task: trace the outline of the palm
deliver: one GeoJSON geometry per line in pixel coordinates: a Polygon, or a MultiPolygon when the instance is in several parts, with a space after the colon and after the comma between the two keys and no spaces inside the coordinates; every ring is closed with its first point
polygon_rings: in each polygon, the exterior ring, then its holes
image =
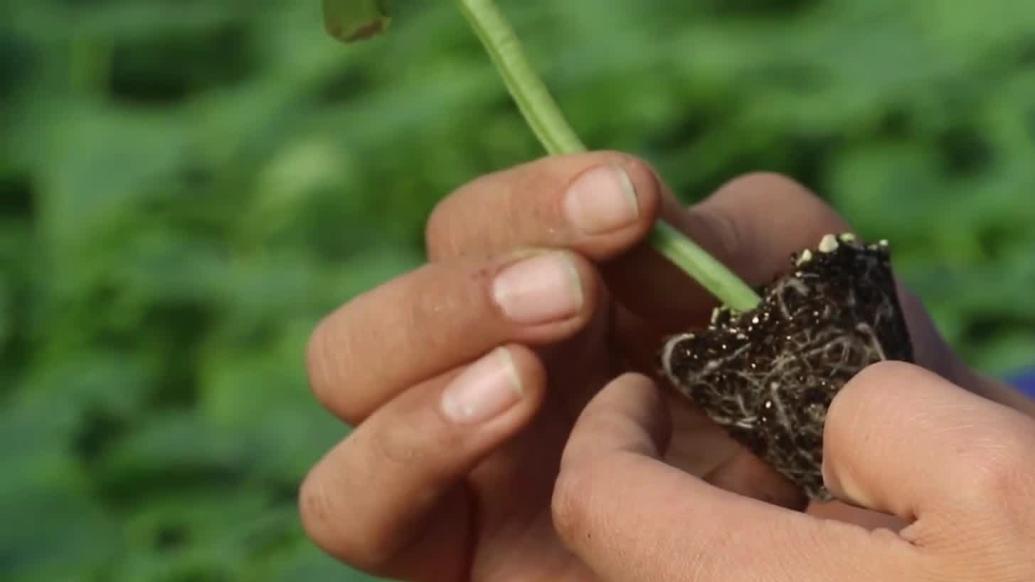
{"type": "MultiPolygon", "coordinates": [[[[554,532],[550,518],[550,502],[561,455],[573,423],[589,399],[608,381],[629,368],[645,373],[661,334],[652,323],[632,320],[621,306],[611,301],[608,309],[600,309],[591,326],[573,339],[545,350],[551,388],[536,421],[508,445],[484,461],[469,477],[469,489],[476,514],[483,517],[476,532],[472,578],[570,579],[584,573],[583,566],[562,547],[554,532]]],[[[718,485],[764,498],[784,500],[800,494],[757,462],[733,472],[727,470],[745,451],[681,397],[674,395],[670,402],[674,430],[669,449],[669,463],[709,479],[719,476],[718,485]],[[760,472],[763,478],[761,488],[757,485],[760,472]]]]}

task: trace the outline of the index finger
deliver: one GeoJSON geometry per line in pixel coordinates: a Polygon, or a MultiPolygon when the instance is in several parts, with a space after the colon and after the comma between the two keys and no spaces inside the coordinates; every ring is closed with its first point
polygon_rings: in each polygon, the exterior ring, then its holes
{"type": "Polygon", "coordinates": [[[462,187],[439,203],[429,220],[426,234],[428,251],[433,260],[466,255],[489,256],[528,246],[570,248],[595,261],[607,264],[604,274],[610,288],[637,314],[678,326],[705,320],[715,301],[705,290],[643,242],[657,217],[670,223],[754,286],[767,283],[788,267],[791,254],[815,244],[824,234],[846,232],[850,227],[829,206],[799,183],[777,174],[755,173],[732,180],[700,203],[687,210],[646,162],[618,152],[590,152],[545,158],[480,178],[462,187]]]}
{"type": "Polygon", "coordinates": [[[629,375],[614,381],[589,404],[577,423],[566,448],[553,502],[554,523],[566,544],[603,580],[691,580],[702,582],[764,580],[768,582],[915,579],[919,562],[914,547],[886,529],[871,532],[854,525],[821,520],[724,491],[664,464],[656,458],[662,446],[664,412],[649,379],[629,375]]]}

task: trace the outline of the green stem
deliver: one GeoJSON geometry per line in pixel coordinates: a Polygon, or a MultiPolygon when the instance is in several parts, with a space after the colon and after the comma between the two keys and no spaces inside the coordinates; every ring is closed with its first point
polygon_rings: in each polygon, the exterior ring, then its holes
{"type": "Polygon", "coordinates": [[[510,24],[492,0],[459,0],[460,7],[495,64],[509,91],[529,125],[549,154],[554,155],[581,152],[586,150],[526,56],[521,43],[510,24]]]}
{"type": "Polygon", "coordinates": [[[729,270],[720,262],[694,243],[682,233],[664,221],[657,221],[649,239],[653,247],[675,264],[681,267],[701,285],[730,308],[736,311],[747,311],[757,306],[761,300],[755,291],[729,270]]]}
{"type": "MultiPolygon", "coordinates": [[[[529,61],[516,34],[493,0],[457,0],[461,10],[482,42],[527,122],[550,155],[581,152],[586,149],[566,119],[555,101],[529,61]]],[[[727,306],[738,311],[746,311],[757,306],[762,300],[747,284],[682,233],[663,221],[658,221],[649,239],[655,249],[693,278],[727,306]]]]}

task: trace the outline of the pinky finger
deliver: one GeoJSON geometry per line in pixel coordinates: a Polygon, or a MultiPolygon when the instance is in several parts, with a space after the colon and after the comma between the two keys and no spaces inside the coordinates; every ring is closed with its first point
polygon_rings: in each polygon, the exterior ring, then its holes
{"type": "Polygon", "coordinates": [[[545,385],[545,372],[536,355],[522,346],[499,347],[464,369],[411,388],[375,412],[313,468],[301,488],[299,503],[303,524],[309,536],[329,553],[358,568],[384,575],[409,577],[430,572],[460,576],[468,538],[469,516],[468,499],[457,485],[477,463],[528,424],[541,403],[545,385]],[[429,527],[438,527],[432,536],[429,527]]]}

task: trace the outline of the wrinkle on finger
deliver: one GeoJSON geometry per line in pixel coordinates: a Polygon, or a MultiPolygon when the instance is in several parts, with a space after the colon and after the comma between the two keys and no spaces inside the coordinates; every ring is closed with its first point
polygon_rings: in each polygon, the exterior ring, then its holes
{"type": "Polygon", "coordinates": [[[916,579],[917,557],[909,543],[887,532],[875,534],[853,525],[824,521],[715,488],[656,459],[653,447],[643,445],[650,421],[639,415],[647,402],[633,384],[618,382],[610,384],[587,408],[574,429],[556,487],[552,506],[556,529],[564,542],[604,580],[693,580],[697,582],[728,582],[762,580],[776,582],[836,580],[879,580],[916,579]],[[613,421],[624,415],[626,422],[613,421]]]}
{"type": "MultiPolygon", "coordinates": [[[[655,219],[665,190],[653,169],[645,162],[622,152],[602,151],[548,157],[481,177],[459,188],[437,204],[426,224],[425,241],[428,256],[433,262],[459,257],[491,257],[530,247],[568,247],[595,261],[607,261],[627,251],[644,239],[655,219]],[[607,168],[619,168],[634,192],[638,217],[623,226],[592,234],[581,231],[570,219],[566,198],[574,183],[593,171],[607,168]]],[[[600,190],[593,186],[591,194],[600,190]]]]}

